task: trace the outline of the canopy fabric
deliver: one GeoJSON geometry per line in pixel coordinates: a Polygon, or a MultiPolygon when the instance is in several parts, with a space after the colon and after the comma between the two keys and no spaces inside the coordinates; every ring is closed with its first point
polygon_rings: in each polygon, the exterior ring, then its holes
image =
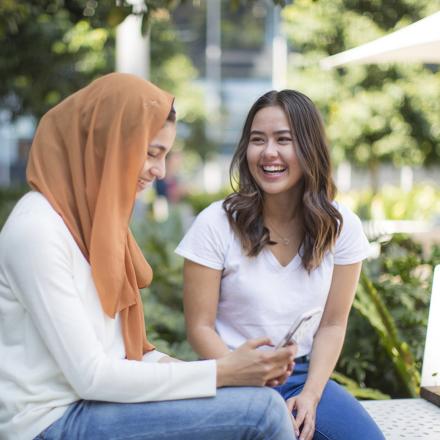
{"type": "Polygon", "coordinates": [[[347,64],[372,64],[391,62],[407,62],[440,63],[440,11],[403,28],[390,34],[349,50],[333,55],[320,61],[321,68],[328,69],[347,64]]]}

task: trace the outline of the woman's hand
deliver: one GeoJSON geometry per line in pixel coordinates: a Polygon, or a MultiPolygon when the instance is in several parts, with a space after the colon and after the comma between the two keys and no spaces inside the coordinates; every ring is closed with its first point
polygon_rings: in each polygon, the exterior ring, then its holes
{"type": "MultiPolygon", "coordinates": [[[[293,371],[295,364],[293,361],[288,365],[287,371],[281,376],[277,378],[271,380],[266,383],[266,386],[273,387],[278,386],[284,384],[289,377],[290,377],[293,372],[293,371]]],[[[294,349],[296,355],[297,349],[297,345],[292,342],[291,342],[287,345],[294,349]]]]}
{"type": "Polygon", "coordinates": [[[293,371],[295,364],[293,361],[292,362],[288,364],[286,372],[284,373],[280,376],[276,378],[270,380],[264,385],[271,387],[273,387],[281,385],[285,383],[286,381],[291,375],[293,371]]]}
{"type": "Polygon", "coordinates": [[[294,427],[295,433],[300,440],[312,440],[315,430],[316,408],[319,402],[319,397],[315,394],[304,389],[300,394],[287,400],[286,402],[289,412],[296,411],[296,415],[294,418],[294,427]]]}
{"type": "Polygon", "coordinates": [[[293,364],[293,360],[296,352],[296,346],[290,346],[276,350],[265,351],[257,350],[258,347],[271,344],[270,338],[260,338],[248,341],[228,355],[217,360],[217,387],[228,386],[264,386],[274,380],[285,380],[288,376],[293,364]]]}

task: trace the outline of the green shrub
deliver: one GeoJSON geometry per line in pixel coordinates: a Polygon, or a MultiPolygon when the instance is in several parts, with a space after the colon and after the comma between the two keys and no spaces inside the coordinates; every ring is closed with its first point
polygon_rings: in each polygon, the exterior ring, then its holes
{"type": "Polygon", "coordinates": [[[165,222],[159,223],[152,219],[152,213],[147,211],[144,217],[133,222],[132,229],[137,241],[153,270],[154,275],[151,287],[143,290],[142,295],[144,303],[145,319],[149,340],[160,350],[182,359],[193,360],[197,357],[186,340],[186,336],[182,301],[183,287],[183,259],[173,252],[183,235],[180,212],[178,207],[170,208],[170,216],[165,222]]]}
{"type": "Polygon", "coordinates": [[[440,263],[440,248],[434,245],[430,256],[424,257],[421,247],[404,235],[395,235],[389,242],[381,244],[381,257],[365,262],[358,290],[350,316],[346,340],[337,368],[363,386],[373,387],[394,397],[406,397],[418,395],[430,298],[433,266],[440,263]]]}
{"type": "Polygon", "coordinates": [[[185,202],[187,202],[191,207],[194,213],[197,214],[201,212],[205,208],[215,201],[224,199],[228,195],[232,192],[230,188],[225,188],[219,192],[213,193],[196,193],[190,194],[185,198],[185,202]]]}
{"type": "Polygon", "coordinates": [[[16,187],[0,188],[0,229],[1,229],[6,220],[14,206],[20,197],[26,193],[30,189],[26,186],[22,186],[20,187],[16,187]]]}
{"type": "Polygon", "coordinates": [[[339,194],[338,199],[349,206],[364,220],[378,219],[401,220],[419,220],[430,221],[440,219],[440,188],[426,184],[421,184],[413,187],[412,191],[406,192],[399,188],[394,186],[385,186],[376,194],[370,190],[354,191],[339,194]]]}

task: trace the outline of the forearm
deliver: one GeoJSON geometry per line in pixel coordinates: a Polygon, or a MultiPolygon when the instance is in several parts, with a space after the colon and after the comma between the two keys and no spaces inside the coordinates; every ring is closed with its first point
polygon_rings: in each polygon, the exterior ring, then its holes
{"type": "Polygon", "coordinates": [[[217,359],[227,355],[231,352],[226,345],[212,327],[207,325],[200,325],[188,329],[188,339],[191,345],[198,355],[203,359],[217,359]]]}
{"type": "Polygon", "coordinates": [[[320,399],[325,386],[334,369],[342,348],[345,336],[346,326],[340,325],[329,325],[319,329],[315,336],[311,354],[310,365],[306,382],[304,387],[304,391],[309,391],[315,395],[320,399]]]}

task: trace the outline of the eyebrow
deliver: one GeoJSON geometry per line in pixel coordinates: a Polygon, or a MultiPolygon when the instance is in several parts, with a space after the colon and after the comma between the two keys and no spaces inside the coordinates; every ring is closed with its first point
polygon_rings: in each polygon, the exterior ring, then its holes
{"type": "MultiPolygon", "coordinates": [[[[291,136],[291,131],[289,130],[280,130],[273,132],[276,134],[290,134],[291,136]]],[[[259,135],[265,135],[265,133],[261,131],[256,130],[252,130],[250,133],[250,135],[258,134],[259,135]]]]}

